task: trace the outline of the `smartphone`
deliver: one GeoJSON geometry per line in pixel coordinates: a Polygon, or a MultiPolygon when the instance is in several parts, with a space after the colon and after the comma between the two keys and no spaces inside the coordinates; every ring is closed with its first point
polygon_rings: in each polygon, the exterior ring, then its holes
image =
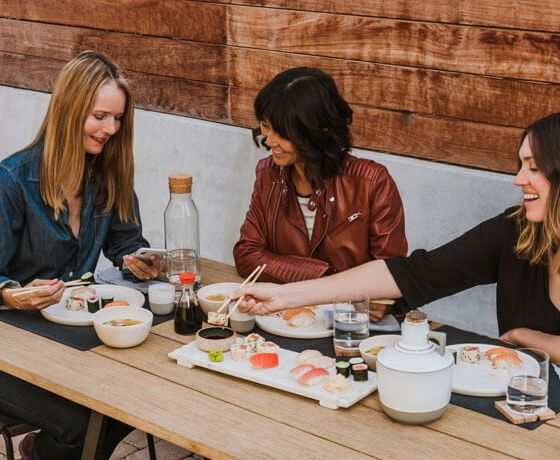
{"type": "Polygon", "coordinates": [[[140,248],[134,253],[132,255],[144,261],[145,262],[150,263],[151,261],[150,257],[155,256],[160,259],[163,259],[167,252],[165,249],[151,248],[140,248]]]}

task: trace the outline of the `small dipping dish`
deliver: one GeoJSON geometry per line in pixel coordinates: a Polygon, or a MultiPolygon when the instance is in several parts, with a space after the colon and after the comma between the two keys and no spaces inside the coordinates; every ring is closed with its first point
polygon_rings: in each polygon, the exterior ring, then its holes
{"type": "MultiPolygon", "coordinates": [[[[252,330],[255,326],[255,316],[250,314],[240,312],[239,309],[235,309],[231,314],[229,320],[232,329],[238,333],[246,333],[252,330]]],[[[230,312],[233,305],[234,304],[230,304],[229,308],[230,312]]]]}
{"type": "Polygon", "coordinates": [[[217,327],[209,327],[201,329],[196,333],[196,342],[199,349],[206,352],[213,350],[229,351],[231,347],[236,341],[236,335],[235,331],[229,328],[216,326],[217,327]]]}

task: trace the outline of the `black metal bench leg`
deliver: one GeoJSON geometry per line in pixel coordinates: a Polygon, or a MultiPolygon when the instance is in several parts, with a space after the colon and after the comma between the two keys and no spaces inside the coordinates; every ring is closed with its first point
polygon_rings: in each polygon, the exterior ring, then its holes
{"type": "Polygon", "coordinates": [[[2,435],[4,439],[7,460],[15,460],[13,445],[11,437],[5,430],[1,430],[2,435]]]}
{"type": "Polygon", "coordinates": [[[148,445],[149,455],[150,460],[157,460],[155,446],[154,438],[152,434],[148,433],[146,433],[148,445]]]}

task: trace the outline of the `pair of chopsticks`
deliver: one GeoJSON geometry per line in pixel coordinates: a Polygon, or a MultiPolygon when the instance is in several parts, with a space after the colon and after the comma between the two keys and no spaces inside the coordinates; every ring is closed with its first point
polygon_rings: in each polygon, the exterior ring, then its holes
{"type": "MultiPolygon", "coordinates": [[[[266,267],[266,263],[261,266],[256,267],[253,271],[244,281],[240,286],[240,288],[246,286],[251,286],[255,283],[266,267]]],[[[241,302],[245,296],[241,296],[234,305],[225,319],[228,321],[232,313],[236,310],[238,306],[241,302]]],[[[220,314],[225,307],[232,301],[231,297],[228,297],[220,307],[215,314],[220,314]]]]}
{"type": "MultiPolygon", "coordinates": [[[[38,286],[18,288],[13,289],[13,291],[17,291],[13,295],[14,298],[16,298],[24,295],[43,290],[49,287],[47,284],[42,286],[38,286]]],[[[92,284],[92,281],[86,281],[80,279],[64,283],[65,288],[68,287],[92,284]]]]}

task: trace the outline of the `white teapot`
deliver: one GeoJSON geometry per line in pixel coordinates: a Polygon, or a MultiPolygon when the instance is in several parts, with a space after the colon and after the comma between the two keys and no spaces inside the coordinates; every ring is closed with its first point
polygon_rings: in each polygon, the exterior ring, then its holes
{"type": "Polygon", "coordinates": [[[389,416],[401,422],[417,424],[426,423],[437,419],[443,414],[450,400],[452,385],[452,372],[453,358],[450,352],[445,349],[446,333],[430,331],[426,314],[418,310],[413,310],[407,314],[402,326],[402,337],[398,342],[381,350],[377,357],[378,390],[382,408],[389,416]],[[439,346],[429,341],[430,337],[435,339],[439,346]]]}

